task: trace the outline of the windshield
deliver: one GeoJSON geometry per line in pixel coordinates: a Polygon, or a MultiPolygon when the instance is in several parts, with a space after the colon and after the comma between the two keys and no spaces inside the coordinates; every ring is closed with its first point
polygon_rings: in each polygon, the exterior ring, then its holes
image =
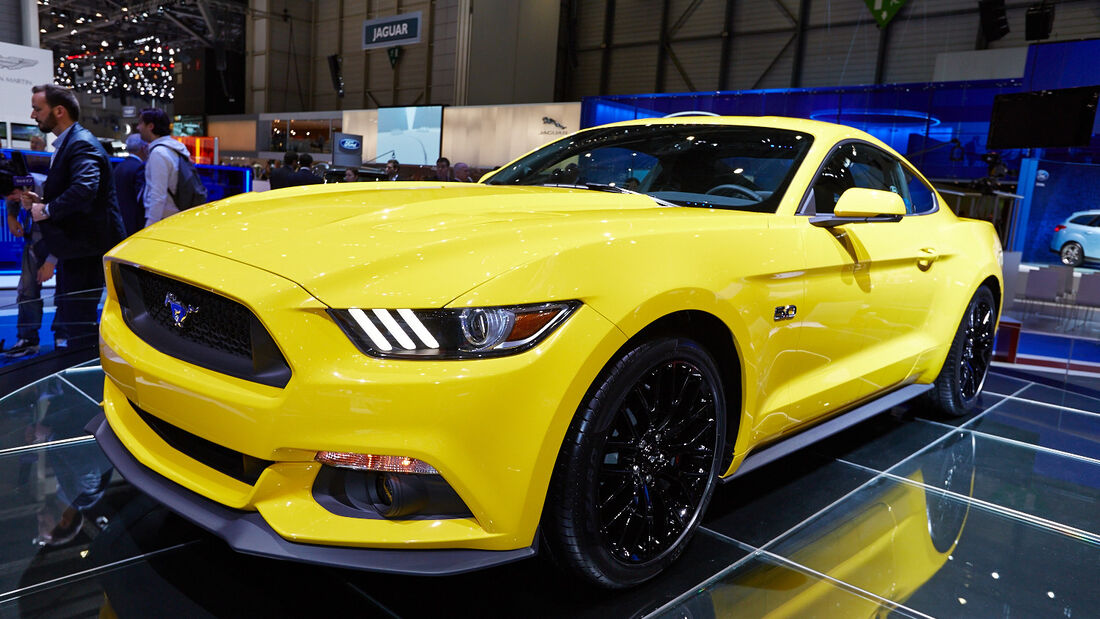
{"type": "Polygon", "coordinates": [[[766,212],[774,212],[789,182],[812,142],[810,134],[772,128],[694,124],[676,125],[657,124],[598,128],[567,137],[544,147],[504,168],[486,182],[493,184],[592,186],[611,186],[648,195],[677,205],[766,212]]]}

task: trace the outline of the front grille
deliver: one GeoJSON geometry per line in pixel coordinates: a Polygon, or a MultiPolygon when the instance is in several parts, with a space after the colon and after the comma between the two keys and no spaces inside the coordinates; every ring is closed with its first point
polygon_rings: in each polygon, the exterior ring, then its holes
{"type": "Polygon", "coordinates": [[[157,350],[190,363],[240,378],[283,388],[290,379],[290,369],[271,336],[251,311],[239,303],[216,293],[135,266],[114,262],[112,266],[116,291],[125,321],[132,331],[157,350]],[[173,316],[173,306],[185,309],[185,314],[179,322],[173,316]]]}
{"type": "Polygon", "coordinates": [[[170,333],[174,333],[179,337],[203,346],[251,360],[250,319],[252,315],[245,307],[229,299],[194,286],[126,265],[120,265],[124,271],[130,271],[137,280],[144,307],[154,321],[170,333]],[[170,304],[165,301],[171,295],[179,302],[198,309],[196,313],[187,317],[180,328],[175,327],[170,304]]]}
{"type": "Polygon", "coordinates": [[[263,471],[274,462],[253,457],[227,448],[190,433],[158,418],[143,410],[130,401],[130,405],[143,421],[163,440],[174,449],[212,469],[249,485],[254,485],[263,471]]]}

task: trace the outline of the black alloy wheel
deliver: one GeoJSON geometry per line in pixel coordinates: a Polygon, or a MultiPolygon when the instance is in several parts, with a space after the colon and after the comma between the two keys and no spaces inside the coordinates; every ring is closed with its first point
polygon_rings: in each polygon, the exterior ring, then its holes
{"type": "Polygon", "coordinates": [[[551,555],[568,570],[594,584],[611,588],[632,586],[655,576],[680,554],[696,528],[714,490],[722,457],[725,403],[718,367],[704,349],[693,341],[680,338],[662,338],[640,344],[607,369],[596,382],[571,427],[558,461],[543,521],[551,555]]]}
{"type": "Polygon", "coordinates": [[[1077,267],[1082,265],[1085,257],[1083,248],[1079,243],[1071,241],[1064,244],[1061,249],[1060,254],[1061,263],[1073,267],[1077,267]]]}
{"type": "Polygon", "coordinates": [[[681,360],[669,360],[653,368],[636,383],[616,412],[603,446],[596,502],[600,535],[614,558],[629,564],[649,562],[669,549],[686,531],[706,494],[715,453],[717,429],[713,390],[698,367],[681,360]]]}
{"type": "Polygon", "coordinates": [[[976,405],[992,360],[996,320],[995,302],[989,289],[983,286],[975,294],[968,306],[953,340],[943,367],[930,393],[933,403],[941,413],[954,417],[967,415],[976,405]]]}
{"type": "Polygon", "coordinates": [[[970,402],[976,398],[982,387],[992,360],[995,331],[995,323],[992,299],[976,298],[969,306],[963,323],[965,328],[962,353],[959,358],[960,394],[965,402],[970,402]]]}

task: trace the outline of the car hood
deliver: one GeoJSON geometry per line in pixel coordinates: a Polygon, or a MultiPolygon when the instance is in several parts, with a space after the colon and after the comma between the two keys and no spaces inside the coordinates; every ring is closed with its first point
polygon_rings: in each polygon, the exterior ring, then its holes
{"type": "Polygon", "coordinates": [[[325,304],[334,307],[440,307],[487,280],[546,255],[641,229],[657,229],[662,215],[689,209],[660,208],[648,197],[576,189],[447,183],[397,183],[299,187],[270,192],[243,194],[200,208],[180,213],[138,233],[141,238],[150,238],[190,247],[252,265],[296,282],[325,304]]]}

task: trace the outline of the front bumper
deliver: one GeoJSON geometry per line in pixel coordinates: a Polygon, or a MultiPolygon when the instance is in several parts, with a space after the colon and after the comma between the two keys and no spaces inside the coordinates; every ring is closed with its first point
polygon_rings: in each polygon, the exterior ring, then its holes
{"type": "Polygon", "coordinates": [[[118,471],[131,483],[181,516],[223,539],[234,549],[243,553],[271,558],[288,559],[315,564],[408,575],[449,575],[472,571],[520,560],[536,554],[536,546],[508,551],[497,551],[454,549],[424,550],[402,550],[347,548],[296,543],[279,536],[258,513],[233,510],[185,489],[144,466],[126,450],[107,422],[105,415],[100,414],[85,428],[94,434],[101,448],[118,471]]]}

